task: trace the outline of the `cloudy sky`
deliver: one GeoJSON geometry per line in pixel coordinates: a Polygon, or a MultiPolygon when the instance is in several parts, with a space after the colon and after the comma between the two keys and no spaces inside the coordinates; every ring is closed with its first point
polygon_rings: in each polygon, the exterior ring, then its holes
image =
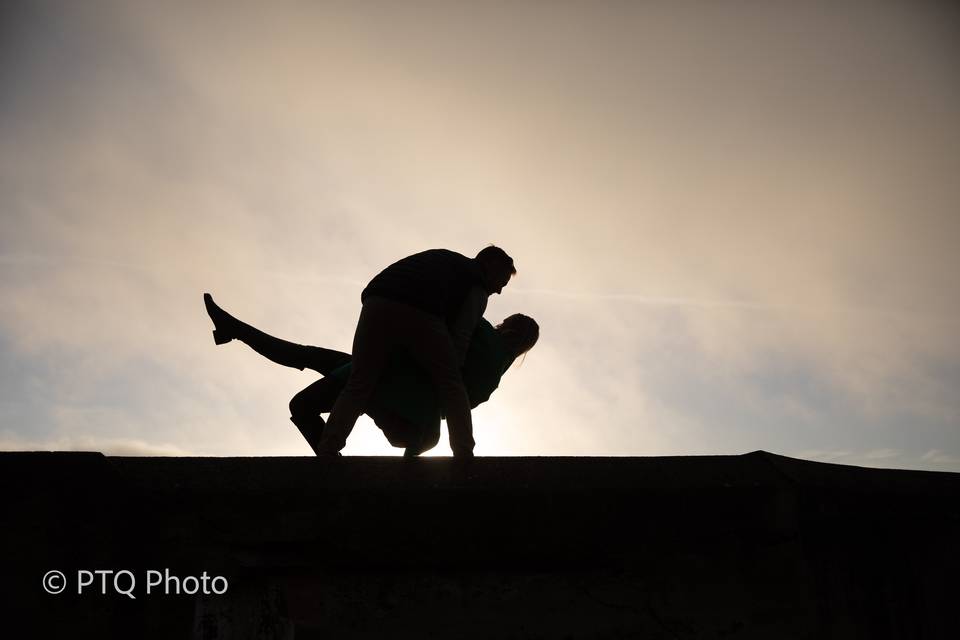
{"type": "MultiPolygon", "coordinates": [[[[200,296],[208,290],[234,315],[290,340],[348,350],[363,286],[383,265],[424,248],[444,247],[470,254],[493,242],[515,256],[519,276],[488,305],[488,320],[523,311],[541,322],[541,341],[474,416],[478,455],[733,455],[760,449],[809,459],[874,466],[960,471],[960,72],[960,11],[926,3],[324,2],[29,2],[0,4],[0,449],[99,450],[113,454],[306,455],[310,451],[287,419],[286,402],[315,376],[272,365],[238,343],[215,347],[200,296]]],[[[346,454],[397,454],[364,417],[351,437],[346,454]]],[[[445,437],[435,452],[449,456],[445,437]]]]}

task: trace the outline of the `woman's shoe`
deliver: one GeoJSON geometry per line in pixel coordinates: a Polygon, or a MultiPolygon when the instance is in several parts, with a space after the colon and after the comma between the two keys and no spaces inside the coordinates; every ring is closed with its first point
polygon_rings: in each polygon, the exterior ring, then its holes
{"type": "Polygon", "coordinates": [[[213,333],[215,344],[219,345],[227,343],[234,339],[233,333],[229,328],[236,322],[233,317],[216,305],[209,293],[204,293],[204,301],[207,312],[215,326],[213,333]]]}
{"type": "Polygon", "coordinates": [[[322,435],[324,423],[321,417],[317,416],[316,421],[312,423],[308,421],[297,422],[291,415],[290,419],[297,427],[303,437],[316,455],[320,455],[318,452],[318,447],[319,441],[322,435]]]}

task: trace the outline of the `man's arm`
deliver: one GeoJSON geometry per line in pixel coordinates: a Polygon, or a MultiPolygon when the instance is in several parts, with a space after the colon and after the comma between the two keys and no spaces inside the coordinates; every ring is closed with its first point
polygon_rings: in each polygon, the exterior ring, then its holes
{"type": "Polygon", "coordinates": [[[457,358],[458,368],[463,366],[473,333],[479,320],[483,315],[487,305],[488,293],[482,288],[477,286],[470,289],[457,315],[449,327],[457,358]]]}

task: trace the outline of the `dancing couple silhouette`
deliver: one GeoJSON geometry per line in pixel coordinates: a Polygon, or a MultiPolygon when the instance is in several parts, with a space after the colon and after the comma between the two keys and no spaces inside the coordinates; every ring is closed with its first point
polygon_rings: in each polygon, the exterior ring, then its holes
{"type": "Polygon", "coordinates": [[[358,417],[364,413],[371,417],[393,446],[404,448],[404,456],[412,457],[429,450],[439,442],[441,419],[446,418],[451,449],[456,458],[472,458],[475,444],[470,410],[489,399],[513,361],[533,347],[539,336],[539,325],[529,316],[514,313],[495,326],[483,318],[489,295],[499,294],[516,273],[513,260],[503,249],[490,245],[471,258],[446,249],[431,249],[404,258],[385,268],[371,280],[361,294],[362,305],[350,353],[291,342],[272,336],[234,317],[217,305],[209,293],[204,294],[205,307],[215,327],[213,334],[216,345],[238,340],[268,359],[283,366],[318,371],[323,377],[296,394],[289,403],[291,418],[317,456],[339,456],[358,417]],[[329,412],[327,422],[319,414],[329,412]]]}

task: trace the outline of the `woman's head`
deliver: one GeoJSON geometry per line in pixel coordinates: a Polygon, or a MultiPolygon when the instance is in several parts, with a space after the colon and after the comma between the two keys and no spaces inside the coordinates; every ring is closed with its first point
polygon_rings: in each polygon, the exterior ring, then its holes
{"type": "Polygon", "coordinates": [[[539,336],[539,326],[535,320],[523,314],[513,314],[502,321],[496,329],[507,347],[515,358],[525,353],[535,345],[539,336]]]}

